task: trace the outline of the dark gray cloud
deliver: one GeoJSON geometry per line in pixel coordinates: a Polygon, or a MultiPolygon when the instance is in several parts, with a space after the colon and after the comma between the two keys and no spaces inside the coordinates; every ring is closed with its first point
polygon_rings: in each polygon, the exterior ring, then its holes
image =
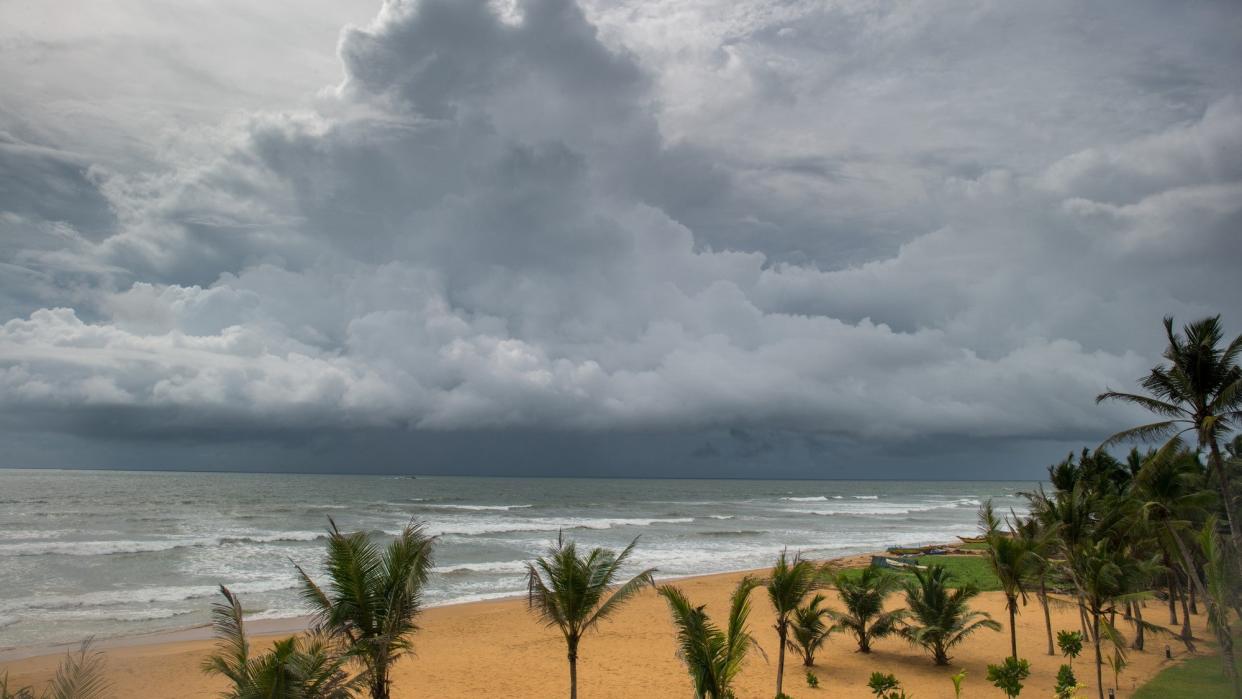
{"type": "MultiPolygon", "coordinates": [[[[30,39],[0,41],[6,54],[25,58],[17,106],[0,113],[0,311],[0,425],[8,439],[35,434],[10,464],[158,465],[167,460],[200,466],[498,471],[497,459],[526,472],[841,475],[1031,473],[1075,442],[1095,440],[1139,416],[1091,401],[1106,386],[1128,386],[1158,355],[1158,316],[1225,312],[1242,289],[1242,87],[1239,13],[1223,3],[1175,13],[1162,5],[797,3],[393,2],[340,34],[338,75],[317,60],[269,67],[250,80],[206,48],[153,50],[146,72],[165,77],[141,93],[164,130],[125,125],[134,105],[101,100],[65,110],[75,89],[61,74],[120,40],[105,30],[89,51],[61,35],[49,67],[29,60],[30,39]],[[62,96],[44,104],[28,88],[42,69],[62,96]],[[305,87],[259,96],[276,71],[305,87]],[[427,454],[420,464],[396,456],[412,449],[427,454]]],[[[185,26],[156,23],[147,7],[120,7],[144,45],[185,26]]],[[[222,50],[231,16],[205,31],[222,50]]],[[[282,21],[252,16],[281,37],[282,21]]]]}

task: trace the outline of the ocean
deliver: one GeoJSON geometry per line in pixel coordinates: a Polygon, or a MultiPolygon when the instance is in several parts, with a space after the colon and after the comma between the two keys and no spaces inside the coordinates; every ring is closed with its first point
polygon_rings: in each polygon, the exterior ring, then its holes
{"type": "Polygon", "coordinates": [[[784,548],[814,557],[832,557],[902,545],[934,544],[977,533],[977,507],[991,497],[999,509],[1025,512],[1021,492],[1039,487],[1035,482],[672,480],[356,476],[332,475],[24,470],[0,470],[0,648],[75,641],[90,636],[109,637],[204,625],[221,583],[240,595],[250,620],[295,617],[307,613],[299,602],[293,560],[318,577],[329,516],[344,530],[392,534],[414,517],[438,537],[428,603],[442,604],[510,596],[524,592],[524,563],[542,552],[560,531],[585,545],[619,548],[641,535],[631,567],[657,567],[662,578],[764,567],[784,548]]]}

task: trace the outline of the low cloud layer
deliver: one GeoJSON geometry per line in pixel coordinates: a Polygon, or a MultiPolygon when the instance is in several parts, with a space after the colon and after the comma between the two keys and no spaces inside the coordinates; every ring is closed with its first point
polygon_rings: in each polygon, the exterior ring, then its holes
{"type": "MultiPolygon", "coordinates": [[[[61,441],[56,449],[19,449],[12,465],[119,465],[171,459],[169,441],[210,463],[210,450],[258,444],[319,468],[373,470],[322,444],[436,443],[437,470],[504,471],[456,441],[481,432],[513,442],[569,443],[582,458],[555,466],[558,473],[768,473],[775,454],[799,449],[797,473],[832,475],[834,461],[882,463],[916,444],[998,457],[994,476],[1033,474],[1069,443],[1094,441],[1142,416],[1092,401],[1105,386],[1126,387],[1158,358],[1160,317],[1229,313],[1242,292],[1242,78],[1242,20],[1226,2],[1183,12],[1131,2],[1104,9],[1067,4],[780,4],[389,1],[372,20],[341,31],[335,77],[326,62],[271,64],[250,82],[212,52],[176,56],[184,78],[156,80],[144,99],[177,98],[132,124],[133,105],[85,99],[77,111],[65,110],[65,96],[91,91],[60,74],[78,61],[189,26],[149,23],[149,7],[118,6],[132,26],[49,46],[48,68],[34,64],[32,35],[9,32],[0,51],[24,65],[23,87],[50,70],[61,98],[41,100],[32,89],[0,112],[0,402],[5,440],[61,441]],[[256,97],[277,69],[322,89],[256,97]],[[596,443],[632,446],[635,470],[613,456],[595,470],[596,443]],[[216,114],[192,94],[197,84],[224,104],[216,114]]],[[[542,473],[543,447],[512,470],[542,473]]],[[[388,455],[384,468],[418,468],[418,458],[388,455]]],[[[237,47],[257,61],[278,48],[237,47]]],[[[955,475],[946,463],[926,475],[955,475]]]]}

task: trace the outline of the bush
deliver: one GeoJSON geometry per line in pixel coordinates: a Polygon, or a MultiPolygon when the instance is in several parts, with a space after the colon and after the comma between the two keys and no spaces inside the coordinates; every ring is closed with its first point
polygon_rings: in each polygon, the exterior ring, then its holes
{"type": "Polygon", "coordinates": [[[1030,676],[1030,668],[1028,660],[1009,657],[1000,665],[988,665],[987,679],[1004,692],[1009,697],[1017,697],[1023,687],[1022,682],[1030,676]]]}
{"type": "Polygon", "coordinates": [[[900,688],[900,682],[891,674],[886,674],[878,672],[873,672],[867,685],[878,699],[909,699],[905,693],[900,688]]]}
{"type": "Polygon", "coordinates": [[[1057,644],[1063,655],[1064,656],[1070,658],[1071,662],[1080,654],[1083,648],[1083,636],[1081,632],[1077,631],[1069,631],[1063,630],[1058,632],[1057,637],[1057,644]]]}
{"type": "Polygon", "coordinates": [[[1056,699],[1071,699],[1078,687],[1076,678],[1070,665],[1062,663],[1057,674],[1057,682],[1054,689],[1056,699]]]}
{"type": "Polygon", "coordinates": [[[817,688],[819,684],[817,676],[811,671],[806,671],[806,682],[809,687],[813,688],[817,688]]]}

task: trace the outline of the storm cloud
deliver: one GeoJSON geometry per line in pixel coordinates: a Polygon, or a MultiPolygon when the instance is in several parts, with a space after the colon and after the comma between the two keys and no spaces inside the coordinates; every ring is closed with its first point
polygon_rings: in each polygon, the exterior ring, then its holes
{"type": "Polygon", "coordinates": [[[1035,475],[1070,443],[1092,443],[1141,416],[1092,401],[1105,386],[1126,387],[1159,357],[1159,317],[1232,313],[1242,290],[1242,15],[1229,2],[1175,9],[1159,3],[792,3],[389,0],[375,14],[314,5],[301,33],[293,5],[168,17],[139,1],[110,7],[115,23],[39,37],[46,24],[0,23],[1,77],[18,99],[0,109],[0,427],[13,465],[139,465],[692,475],[1035,475]],[[331,18],[346,22],[334,52],[322,39],[331,18]],[[100,95],[98,80],[117,81],[119,97],[100,95]],[[232,27],[270,41],[232,42],[232,27]],[[140,70],[149,87],[126,83],[125,69],[140,70]],[[89,63],[91,84],[66,75],[89,63]],[[109,74],[100,56],[128,57],[109,74]]]}

